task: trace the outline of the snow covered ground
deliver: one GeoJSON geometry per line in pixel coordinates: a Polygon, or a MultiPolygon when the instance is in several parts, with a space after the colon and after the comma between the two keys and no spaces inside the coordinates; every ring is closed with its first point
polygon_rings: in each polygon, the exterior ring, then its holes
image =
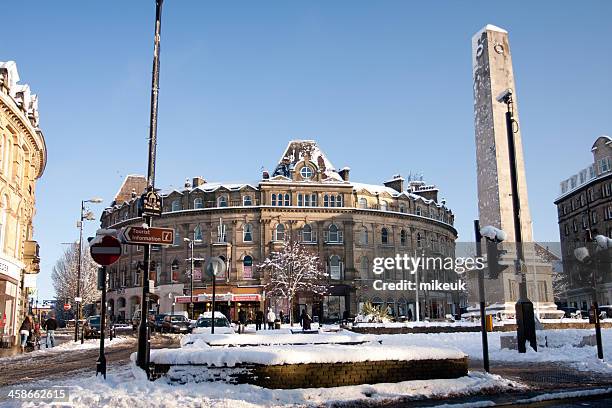
{"type": "MultiPolygon", "coordinates": [[[[577,338],[594,334],[594,330],[578,329],[566,329],[564,330],[540,330],[537,334],[548,336],[549,343],[553,343],[561,347],[539,348],[539,352],[534,352],[531,348],[527,347],[527,353],[521,355],[515,350],[501,349],[500,340],[501,335],[511,335],[516,333],[502,333],[498,332],[488,333],[489,354],[491,361],[528,362],[556,362],[565,363],[580,370],[607,373],[612,373],[612,329],[602,329],[602,338],[604,353],[604,362],[597,359],[596,346],[574,347],[577,338]]],[[[384,345],[406,344],[433,347],[455,347],[468,355],[471,359],[482,359],[481,332],[462,333],[414,334],[380,335],[374,336],[377,340],[382,340],[384,345]]]]}
{"type": "MultiPolygon", "coordinates": [[[[90,340],[85,340],[83,344],[79,341],[78,342],[70,341],[60,344],[52,348],[45,348],[44,340],[40,350],[35,350],[31,352],[0,358],[0,362],[15,361],[33,358],[40,355],[47,355],[79,350],[94,349],[99,347],[100,343],[100,339],[88,339],[90,340]]],[[[111,342],[107,337],[105,340],[105,346],[106,348],[115,346],[119,344],[134,340],[134,338],[129,336],[120,336],[114,338],[111,342]]]]}
{"type": "MultiPolygon", "coordinates": [[[[391,400],[403,397],[421,398],[444,397],[453,397],[484,392],[500,392],[523,387],[519,384],[497,376],[474,372],[463,378],[439,380],[412,381],[390,384],[363,385],[332,388],[295,389],[291,390],[272,390],[250,385],[234,385],[219,383],[190,383],[182,385],[172,384],[162,379],[152,382],[148,381],[140,371],[130,366],[110,370],[106,381],[101,377],[91,376],[57,382],[44,381],[29,385],[33,387],[56,386],[67,386],[70,390],[71,407],[88,407],[107,406],[117,408],[135,408],[146,407],[183,408],[196,407],[235,408],[309,406],[361,400],[371,401],[391,400]]],[[[35,406],[20,403],[14,405],[10,407],[22,407],[35,406]]]]}

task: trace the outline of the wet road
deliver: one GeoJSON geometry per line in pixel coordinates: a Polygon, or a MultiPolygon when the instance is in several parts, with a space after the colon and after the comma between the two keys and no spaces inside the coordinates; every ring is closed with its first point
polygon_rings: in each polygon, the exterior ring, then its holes
{"type": "MultiPolygon", "coordinates": [[[[76,349],[57,353],[32,355],[32,358],[21,358],[0,360],[0,387],[47,379],[60,379],[69,377],[81,372],[95,373],[96,363],[99,353],[99,348],[91,348],[83,350],[76,349]]],[[[133,335],[126,341],[107,344],[105,352],[108,366],[128,363],[131,354],[137,350],[137,339],[133,335]]],[[[155,335],[151,340],[151,348],[166,348],[179,347],[179,337],[170,335],[155,335]]]]}

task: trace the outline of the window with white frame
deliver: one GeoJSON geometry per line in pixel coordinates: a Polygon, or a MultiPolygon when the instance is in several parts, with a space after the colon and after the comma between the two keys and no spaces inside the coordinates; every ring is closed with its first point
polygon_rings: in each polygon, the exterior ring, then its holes
{"type": "Polygon", "coordinates": [[[198,197],[194,199],[193,206],[194,209],[199,209],[204,208],[203,201],[203,199],[198,197]]]}
{"type": "Polygon", "coordinates": [[[329,260],[330,278],[333,280],[342,280],[342,263],[340,257],[337,255],[332,255],[329,260]]]}
{"type": "Polygon", "coordinates": [[[278,224],[275,229],[274,234],[274,240],[277,241],[284,241],[285,239],[285,226],[282,224],[278,224]]]}
{"type": "Polygon", "coordinates": [[[300,169],[300,174],[304,180],[309,180],[314,176],[314,172],[312,168],[308,166],[305,166],[300,169]]]}
{"type": "Polygon", "coordinates": [[[271,196],[271,204],[272,206],[276,206],[277,204],[277,196],[274,192],[271,196]]]}
{"type": "Polygon", "coordinates": [[[328,207],[330,206],[330,202],[329,195],[325,194],[324,197],[324,207],[328,207]]]}
{"type": "Polygon", "coordinates": [[[305,243],[313,243],[317,241],[316,238],[316,232],[312,227],[310,224],[306,224],[302,227],[301,234],[301,241],[305,243]]]}
{"type": "Polygon", "coordinates": [[[328,229],[327,234],[326,242],[331,243],[342,243],[343,241],[343,233],[335,224],[331,224],[328,229]]]}
{"type": "Polygon", "coordinates": [[[596,224],[598,220],[597,213],[594,209],[591,213],[591,222],[592,224],[596,224]]]}
{"type": "Polygon", "coordinates": [[[252,224],[248,223],[244,225],[243,232],[243,242],[252,242],[253,240],[253,229],[252,224]]]}
{"type": "Polygon", "coordinates": [[[180,211],[181,209],[181,203],[179,199],[176,199],[172,201],[171,206],[171,211],[180,211]]]}
{"type": "Polygon", "coordinates": [[[343,207],[343,196],[339,194],[339,195],[336,196],[336,207],[343,207]]]}
{"type": "Polygon", "coordinates": [[[358,201],[359,205],[359,208],[363,209],[367,209],[367,199],[363,197],[361,199],[360,197],[358,201]]]}
{"type": "Polygon", "coordinates": [[[610,171],[611,167],[611,161],[610,157],[606,157],[604,158],[599,160],[599,170],[600,174],[603,173],[610,171]]]}
{"type": "Polygon", "coordinates": [[[193,234],[195,242],[196,241],[202,241],[203,239],[202,230],[199,224],[195,226],[193,234]]]}
{"type": "Polygon", "coordinates": [[[416,209],[416,215],[420,216],[422,215],[422,211],[420,206],[417,206],[416,209]]]}
{"type": "Polygon", "coordinates": [[[385,200],[381,201],[380,205],[380,209],[383,211],[387,211],[388,209],[388,204],[385,200]]]}
{"type": "Polygon", "coordinates": [[[399,208],[399,212],[402,213],[406,213],[406,208],[404,204],[400,204],[399,208]]]}
{"type": "Polygon", "coordinates": [[[181,244],[181,240],[182,240],[180,232],[178,228],[175,228],[174,237],[173,246],[180,246],[181,244]]]}
{"type": "Polygon", "coordinates": [[[284,196],[284,206],[289,206],[291,205],[290,196],[288,193],[285,193],[284,196]]]}
{"type": "Polygon", "coordinates": [[[217,202],[218,207],[228,207],[228,199],[226,195],[222,195],[218,197],[217,202]]]}
{"type": "Polygon", "coordinates": [[[244,196],[243,197],[243,206],[251,206],[252,204],[252,197],[250,195],[246,195],[244,196]]]}

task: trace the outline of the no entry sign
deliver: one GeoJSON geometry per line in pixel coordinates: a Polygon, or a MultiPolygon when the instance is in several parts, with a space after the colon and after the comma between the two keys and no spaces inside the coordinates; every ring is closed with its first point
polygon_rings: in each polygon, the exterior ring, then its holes
{"type": "Polygon", "coordinates": [[[104,235],[101,240],[95,240],[97,242],[90,246],[90,252],[92,257],[95,262],[102,266],[111,265],[119,259],[121,255],[121,242],[116,238],[109,235],[104,235]]]}

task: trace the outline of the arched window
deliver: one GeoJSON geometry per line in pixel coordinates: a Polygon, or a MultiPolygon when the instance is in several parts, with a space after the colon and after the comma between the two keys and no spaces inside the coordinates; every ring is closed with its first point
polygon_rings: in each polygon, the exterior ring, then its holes
{"type": "Polygon", "coordinates": [[[290,195],[286,193],[284,196],[284,206],[289,206],[291,205],[290,200],[290,195]]]}
{"type": "Polygon", "coordinates": [[[368,278],[369,270],[369,262],[368,258],[364,256],[364,257],[361,258],[360,267],[360,275],[361,279],[366,279],[368,278]]]}
{"type": "Polygon", "coordinates": [[[416,239],[417,241],[417,247],[420,248],[422,247],[422,237],[420,233],[417,233],[416,239]]]}
{"type": "Polygon", "coordinates": [[[170,276],[171,281],[175,282],[179,280],[179,261],[175,259],[172,263],[171,266],[171,278],[170,276]]]}
{"type": "Polygon", "coordinates": [[[298,204],[296,205],[301,206],[303,206],[304,205],[303,194],[299,193],[297,197],[298,199],[298,204]]]}
{"type": "Polygon", "coordinates": [[[329,197],[326,193],[324,196],[324,207],[329,207],[329,197]]]}
{"type": "Polygon", "coordinates": [[[389,242],[389,236],[388,229],[385,227],[383,227],[381,231],[381,243],[384,244],[388,244],[389,242]]]}
{"type": "Polygon", "coordinates": [[[228,201],[227,196],[223,195],[219,197],[218,198],[218,207],[227,207],[228,205],[228,201]]]}
{"type": "Polygon", "coordinates": [[[328,229],[327,234],[327,242],[332,243],[339,243],[343,242],[343,235],[342,233],[335,224],[331,224],[328,229]]]}
{"type": "Polygon", "coordinates": [[[330,270],[330,278],[334,280],[341,280],[342,278],[342,263],[339,256],[333,254],[330,258],[329,262],[330,270]]]}
{"type": "Polygon", "coordinates": [[[381,201],[380,208],[383,211],[387,211],[388,209],[388,203],[385,201],[381,201]]]}
{"type": "Polygon", "coordinates": [[[302,229],[302,242],[310,243],[315,241],[313,238],[313,233],[312,228],[309,224],[305,224],[302,229]]]}
{"type": "Polygon", "coordinates": [[[272,194],[271,197],[271,204],[272,206],[276,206],[277,201],[277,197],[276,194],[272,194]]]}
{"type": "Polygon", "coordinates": [[[406,208],[404,204],[400,204],[399,209],[400,213],[406,213],[406,208]]]}
{"type": "Polygon", "coordinates": [[[173,200],[171,206],[171,211],[180,211],[181,209],[181,204],[180,200],[176,199],[177,200],[173,200]]]}
{"type": "Polygon", "coordinates": [[[244,196],[243,197],[243,206],[251,206],[252,204],[252,197],[250,195],[246,195],[244,196]]]}
{"type": "Polygon", "coordinates": [[[203,203],[203,202],[202,198],[195,198],[193,204],[193,208],[195,209],[199,209],[204,208],[203,203]]]}
{"type": "Polygon", "coordinates": [[[361,199],[360,197],[358,201],[359,205],[359,208],[363,209],[367,209],[367,199],[363,197],[361,199]]]}
{"type": "Polygon", "coordinates": [[[285,228],[283,224],[278,224],[275,229],[274,236],[274,240],[277,241],[284,241],[285,237],[285,228]]]}
{"type": "Polygon", "coordinates": [[[343,205],[343,200],[342,195],[337,195],[336,200],[336,206],[338,207],[342,207],[343,205]]]}
{"type": "Polygon", "coordinates": [[[400,242],[401,246],[406,246],[407,236],[406,231],[402,229],[400,232],[400,242]]]}
{"type": "Polygon", "coordinates": [[[330,207],[335,207],[336,205],[336,196],[332,195],[330,197],[330,207]]]}
{"type": "Polygon", "coordinates": [[[202,241],[202,231],[200,225],[197,225],[194,229],[194,234],[193,232],[194,237],[194,240],[199,241],[197,240],[202,241]]]}
{"type": "Polygon", "coordinates": [[[253,279],[253,259],[250,255],[246,255],[243,259],[243,278],[246,279],[253,279]]]}
{"type": "Polygon", "coordinates": [[[418,206],[416,208],[416,215],[420,216],[422,215],[421,208],[422,207],[418,206]]]}
{"type": "Polygon", "coordinates": [[[313,193],[312,195],[311,193],[311,206],[316,207],[317,205],[317,194],[313,193]]]}
{"type": "Polygon", "coordinates": [[[243,232],[243,242],[252,242],[253,240],[253,228],[251,224],[248,223],[244,225],[243,232]]]}
{"type": "Polygon", "coordinates": [[[369,235],[368,231],[366,227],[363,227],[360,232],[360,243],[363,245],[367,245],[369,242],[369,235]]]}

